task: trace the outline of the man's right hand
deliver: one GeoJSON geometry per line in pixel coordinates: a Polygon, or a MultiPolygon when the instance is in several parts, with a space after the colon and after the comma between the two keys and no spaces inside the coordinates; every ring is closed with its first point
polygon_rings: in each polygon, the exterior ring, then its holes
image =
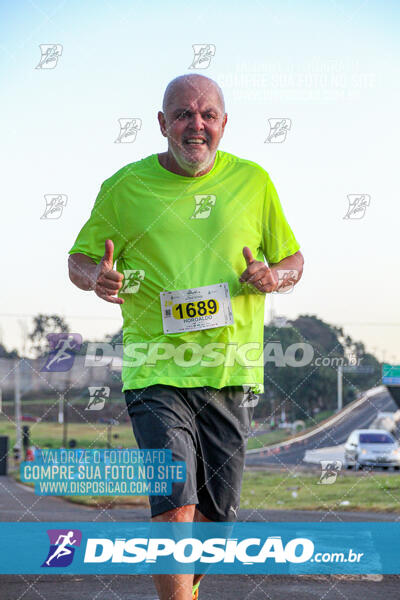
{"type": "Polygon", "coordinates": [[[118,304],[123,304],[125,301],[121,298],[115,296],[121,288],[123,284],[124,275],[113,269],[114,260],[113,259],[114,245],[112,240],[105,240],[105,254],[96,268],[94,290],[99,297],[108,302],[118,304]]]}

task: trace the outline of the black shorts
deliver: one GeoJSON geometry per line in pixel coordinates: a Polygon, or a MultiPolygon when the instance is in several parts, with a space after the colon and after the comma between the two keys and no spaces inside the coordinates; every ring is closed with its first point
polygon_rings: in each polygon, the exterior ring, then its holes
{"type": "Polygon", "coordinates": [[[241,386],[231,386],[218,389],[210,387],[182,388],[158,384],[149,387],[125,391],[125,397],[136,440],[140,449],[171,449],[173,460],[186,461],[186,481],[172,483],[172,494],[168,496],[149,496],[152,517],[178,507],[193,504],[210,521],[236,521],[239,505],[246,446],[250,431],[253,408],[245,406],[248,392],[241,386]]]}

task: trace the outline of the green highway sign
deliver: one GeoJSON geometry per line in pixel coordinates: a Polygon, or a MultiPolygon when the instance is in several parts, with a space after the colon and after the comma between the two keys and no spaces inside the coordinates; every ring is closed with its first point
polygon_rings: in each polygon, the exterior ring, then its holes
{"type": "Polygon", "coordinates": [[[386,385],[400,385],[400,365],[395,365],[383,364],[382,369],[382,383],[386,385]]]}

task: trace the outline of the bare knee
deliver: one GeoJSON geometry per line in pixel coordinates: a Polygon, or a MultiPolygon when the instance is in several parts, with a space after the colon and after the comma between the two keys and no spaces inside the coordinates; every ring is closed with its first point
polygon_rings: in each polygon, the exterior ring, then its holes
{"type": "Polygon", "coordinates": [[[197,522],[210,522],[210,519],[206,518],[196,507],[195,511],[194,520],[197,522]]]}
{"type": "Polygon", "coordinates": [[[165,512],[152,518],[153,521],[172,522],[193,522],[194,518],[195,510],[195,505],[191,504],[175,508],[165,512]]]}

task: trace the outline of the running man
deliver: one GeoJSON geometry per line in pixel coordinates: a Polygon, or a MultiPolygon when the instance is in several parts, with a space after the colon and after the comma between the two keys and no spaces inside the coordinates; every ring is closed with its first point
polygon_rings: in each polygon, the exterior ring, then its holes
{"type": "Polygon", "coordinates": [[[78,541],[72,539],[73,535],[73,531],[69,531],[67,535],[60,535],[55,543],[58,547],[52,555],[45,563],[49,566],[51,561],[55,558],[60,558],[66,555],[71,554],[71,549],[67,548],[67,545],[72,545],[78,541]]]}
{"type": "Polygon", "coordinates": [[[69,334],[67,338],[60,339],[55,347],[56,352],[53,357],[48,363],[45,367],[48,371],[53,363],[58,363],[68,359],[71,360],[71,355],[70,351],[75,349],[77,344],[73,334],[69,334]]]}
{"type": "MultiPolygon", "coordinates": [[[[254,405],[245,394],[263,392],[263,337],[265,294],[275,292],[280,287],[279,271],[294,271],[296,284],[302,275],[303,261],[298,244],[284,216],[276,190],[267,172],[257,164],[218,149],[227,121],[222,91],[213,80],[198,74],[179,76],[167,85],[158,119],[162,135],[167,139],[169,149],[125,166],[103,183],[89,219],[80,232],[70,252],[69,267],[70,280],[82,290],[93,290],[102,300],[122,306],[124,339],[123,389],[136,440],[140,448],[169,448],[174,460],[186,460],[187,481],[173,484],[171,496],[150,496],[151,514],[153,521],[191,522],[196,521],[233,522],[237,519],[246,447],[254,405]],[[140,269],[144,274],[138,290],[128,294],[122,290],[124,274],[140,269]],[[214,202],[207,202],[207,213],[195,213],[202,197],[212,198],[214,202]],[[166,292],[176,300],[165,301],[166,292]]],[[[176,574],[153,576],[160,600],[190,600],[197,597],[201,575],[176,574]]]]}
{"type": "Polygon", "coordinates": [[[88,405],[86,409],[86,410],[90,410],[93,406],[95,406],[100,403],[104,404],[108,397],[106,393],[106,387],[101,387],[103,388],[96,389],[89,401],[88,405]]]}

